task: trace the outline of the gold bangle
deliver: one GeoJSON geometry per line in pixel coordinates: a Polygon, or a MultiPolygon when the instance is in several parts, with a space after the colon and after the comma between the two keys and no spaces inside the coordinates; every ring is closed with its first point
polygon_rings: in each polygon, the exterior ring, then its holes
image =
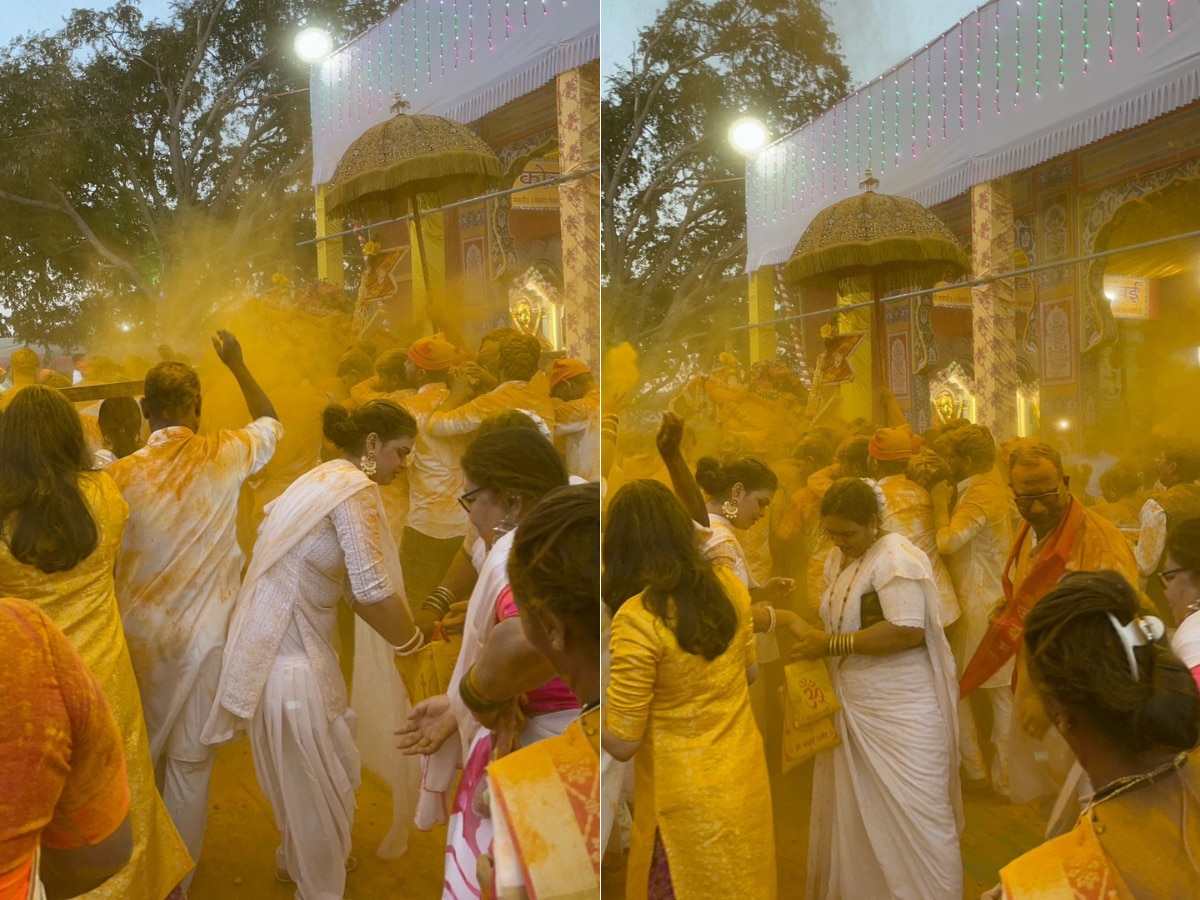
{"type": "Polygon", "coordinates": [[[851,633],[848,637],[848,646],[847,655],[851,655],[855,653],[854,642],[855,634],[851,633]]]}

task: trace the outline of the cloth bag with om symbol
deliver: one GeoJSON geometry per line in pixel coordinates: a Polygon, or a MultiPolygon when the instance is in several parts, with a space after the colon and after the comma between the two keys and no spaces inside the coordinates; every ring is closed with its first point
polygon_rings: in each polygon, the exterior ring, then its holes
{"type": "Polygon", "coordinates": [[[802,660],[785,665],[785,684],[781,689],[784,713],[784,724],[782,746],[782,769],[785,774],[800,763],[816,755],[839,745],[841,741],[833,722],[833,714],[841,708],[833,689],[826,664],[820,660],[802,660]]]}

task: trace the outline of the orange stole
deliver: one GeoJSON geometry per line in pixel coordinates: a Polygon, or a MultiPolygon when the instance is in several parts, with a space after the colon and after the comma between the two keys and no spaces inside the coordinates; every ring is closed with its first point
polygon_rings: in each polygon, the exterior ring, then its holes
{"type": "Polygon", "coordinates": [[[1007,896],[1016,900],[1134,900],[1134,896],[1116,869],[1111,866],[1095,834],[1090,819],[1082,817],[1075,829],[1028,852],[1001,870],[1001,880],[1007,896]]]}
{"type": "Polygon", "coordinates": [[[1083,519],[1083,506],[1073,497],[1066,513],[1056,529],[1045,539],[1043,551],[1018,590],[1014,591],[1010,575],[1030,528],[1030,523],[1023,521],[1006,564],[1003,577],[1006,607],[989,625],[986,633],[960,679],[960,698],[965,697],[989,679],[1017,652],[1023,636],[1023,624],[1029,612],[1038,601],[1055,587],[1064,574],[1083,519]]]}
{"type": "Polygon", "coordinates": [[[572,723],[561,736],[543,740],[493,762],[487,769],[492,803],[497,803],[506,821],[525,882],[525,889],[532,900],[582,900],[600,897],[600,778],[599,755],[581,724],[585,719],[593,731],[599,728],[599,709],[572,723]]]}

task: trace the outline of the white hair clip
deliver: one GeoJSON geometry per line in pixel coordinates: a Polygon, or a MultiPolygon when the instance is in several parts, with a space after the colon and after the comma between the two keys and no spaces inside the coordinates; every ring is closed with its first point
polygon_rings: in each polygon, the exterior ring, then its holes
{"type": "Polygon", "coordinates": [[[1108,617],[1124,647],[1133,679],[1139,681],[1139,671],[1134,651],[1134,647],[1145,646],[1162,639],[1165,634],[1165,627],[1160,618],[1154,616],[1136,617],[1125,625],[1121,625],[1115,615],[1108,613],[1108,617]]]}
{"type": "Polygon", "coordinates": [[[540,433],[549,441],[553,441],[553,436],[547,424],[543,418],[531,410],[517,407],[515,411],[522,413],[528,416],[535,424],[540,433]]]}
{"type": "Polygon", "coordinates": [[[878,482],[869,478],[861,478],[874,492],[878,508],[878,514],[881,521],[888,516],[888,509],[886,496],[878,482]]]}

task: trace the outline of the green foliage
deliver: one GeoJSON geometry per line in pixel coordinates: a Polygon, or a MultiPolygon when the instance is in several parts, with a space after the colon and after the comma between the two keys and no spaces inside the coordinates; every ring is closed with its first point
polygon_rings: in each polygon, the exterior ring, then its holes
{"type": "Polygon", "coordinates": [[[32,341],[81,345],[120,319],[185,329],[222,297],[254,286],[275,270],[313,277],[314,251],[293,245],[312,231],[311,144],[307,65],[296,58],[290,44],[305,23],[326,25],[336,43],[350,39],[389,11],[389,0],[180,0],[167,21],[146,21],[134,0],[120,0],[106,11],[76,10],[61,31],[19,39],[0,52],[0,226],[7,237],[0,249],[0,329],[32,341]]]}
{"type": "Polygon", "coordinates": [[[848,74],[818,0],[671,0],[651,26],[641,31],[635,55],[608,83],[602,109],[602,262],[605,344],[628,340],[643,345],[680,338],[682,325],[689,334],[716,326],[724,317],[713,314],[729,302],[729,279],[741,275],[745,253],[744,158],[728,144],[728,129],[735,120],[747,114],[761,119],[775,137],[795,129],[845,95],[848,74]]]}

